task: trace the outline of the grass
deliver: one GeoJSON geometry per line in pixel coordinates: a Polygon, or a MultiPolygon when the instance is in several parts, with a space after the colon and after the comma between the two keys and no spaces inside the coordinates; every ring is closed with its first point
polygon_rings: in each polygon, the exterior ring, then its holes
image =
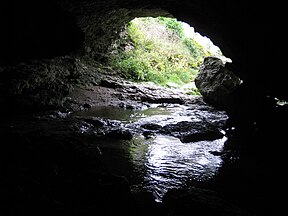
{"type": "MultiPolygon", "coordinates": [[[[179,22],[176,19],[160,17],[156,18],[146,17],[148,18],[137,18],[128,23],[125,30],[125,35],[128,39],[125,46],[120,49],[117,53],[117,55],[112,55],[109,60],[110,65],[119,71],[126,78],[135,81],[149,81],[164,86],[169,86],[169,84],[173,83],[180,88],[182,86],[193,81],[197,74],[199,67],[205,57],[211,54],[197,43],[197,42],[190,38],[185,37],[183,28],[179,22]]],[[[194,90],[190,92],[196,92],[194,90]]]]}

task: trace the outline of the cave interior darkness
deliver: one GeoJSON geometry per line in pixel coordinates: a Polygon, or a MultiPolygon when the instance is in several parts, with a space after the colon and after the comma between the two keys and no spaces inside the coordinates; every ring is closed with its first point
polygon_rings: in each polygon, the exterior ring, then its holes
{"type": "MultiPolygon", "coordinates": [[[[104,62],[111,44],[116,40],[124,25],[136,17],[157,16],[174,17],[193,26],[197,32],[207,36],[220,48],[224,55],[234,60],[231,64],[227,63],[226,66],[243,80],[243,84],[231,102],[225,107],[231,121],[231,125],[237,129],[230,140],[237,140],[242,159],[235,169],[228,167],[223,182],[217,182],[219,188],[224,188],[224,195],[251,211],[251,215],[277,215],[285,206],[281,197],[286,196],[285,169],[286,150],[282,150],[287,139],[287,105],[280,106],[276,104],[275,98],[288,101],[285,65],[280,51],[282,47],[275,42],[283,41],[284,35],[276,25],[282,22],[280,15],[284,7],[271,1],[254,5],[249,1],[236,1],[222,0],[218,1],[194,0],[144,0],[140,1],[132,0],[123,1],[119,0],[55,0],[53,1],[13,1],[1,2],[0,69],[1,108],[2,118],[0,131],[2,136],[1,144],[0,211],[8,211],[10,215],[23,215],[23,212],[37,215],[43,209],[41,215],[56,215],[56,213],[76,215],[92,215],[92,212],[109,209],[110,214],[117,212],[126,213],[125,207],[102,206],[88,205],[89,198],[94,198],[91,192],[74,192],[81,196],[87,196],[86,203],[78,203],[75,213],[72,207],[73,202],[58,206],[46,197],[37,194],[38,189],[44,190],[37,177],[33,180],[34,173],[46,171],[23,169],[17,165],[24,163],[30,164],[39,159],[32,152],[38,152],[30,146],[32,141],[27,140],[21,131],[11,133],[8,129],[11,121],[22,121],[25,129],[25,118],[22,111],[37,112],[54,107],[53,103],[67,93],[66,87],[53,86],[60,92],[54,93],[47,85],[42,88],[37,86],[36,90],[13,93],[15,89],[13,85],[15,78],[29,85],[29,81],[25,82],[29,68],[23,65],[32,63],[34,70],[51,71],[55,62],[61,65],[60,70],[75,70],[74,58],[104,62]],[[30,157],[32,154],[34,159],[28,160],[25,156],[30,157]],[[24,147],[18,143],[24,143],[29,147],[24,147]],[[46,90],[50,95],[47,100],[46,90]],[[25,184],[26,189],[20,187],[25,184]],[[13,210],[13,206],[19,206],[13,210]],[[33,98],[29,97],[32,92],[33,98]],[[88,210],[83,207],[89,206],[88,210]],[[241,195],[236,194],[241,191],[241,195]]],[[[69,180],[55,183],[54,188],[66,187],[68,193],[62,196],[69,196],[69,180]]],[[[77,185],[85,185],[79,176],[86,174],[75,161],[71,166],[78,166],[79,174],[77,185]]],[[[205,206],[198,206],[194,208],[196,215],[205,215],[205,206]]],[[[145,216],[149,210],[139,204],[137,208],[142,209],[145,216]]],[[[59,151],[73,151],[64,145],[59,151]]],[[[98,179],[94,174],[87,184],[92,185],[92,179],[98,179]]],[[[167,213],[154,211],[159,215],[175,215],[167,213]]],[[[33,142],[41,142],[35,136],[33,142]]],[[[125,197],[117,197],[124,202],[125,197]]],[[[159,208],[152,203],[153,209],[159,208]]],[[[193,207],[184,207],[193,211],[193,207]]],[[[182,211],[182,215],[191,215],[182,211]]],[[[44,167],[51,167],[47,162],[44,167]]],[[[66,158],[70,163],[73,159],[66,158]]],[[[84,159],[78,160],[90,163],[84,159]]],[[[102,203],[97,198],[95,202],[102,203]]],[[[65,175],[70,176],[69,170],[65,175]]],[[[122,188],[115,189],[121,192],[122,188]]],[[[53,157],[52,153],[46,155],[53,157]]],[[[95,193],[99,190],[94,188],[95,193]]]]}

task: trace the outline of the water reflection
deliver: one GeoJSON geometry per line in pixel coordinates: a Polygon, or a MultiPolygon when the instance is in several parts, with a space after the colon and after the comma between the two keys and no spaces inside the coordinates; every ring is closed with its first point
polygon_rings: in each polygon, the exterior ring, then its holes
{"type": "Polygon", "coordinates": [[[212,141],[202,141],[190,143],[182,143],[178,138],[163,135],[159,135],[152,139],[146,140],[140,137],[137,138],[139,142],[133,142],[134,146],[131,149],[132,160],[137,170],[143,172],[143,187],[154,194],[156,201],[161,202],[162,196],[170,189],[183,187],[190,180],[204,181],[214,177],[215,174],[220,166],[222,161],[221,158],[210,153],[210,151],[221,151],[226,139],[225,137],[221,139],[212,141]]]}
{"type": "MultiPolygon", "coordinates": [[[[203,141],[186,143],[182,143],[179,139],[172,136],[158,134],[153,134],[152,138],[146,139],[141,135],[143,131],[142,125],[149,124],[154,124],[162,126],[169,124],[174,124],[183,121],[202,122],[208,122],[213,125],[223,124],[227,119],[225,113],[208,108],[198,107],[197,109],[182,105],[158,106],[140,110],[132,110],[113,107],[96,107],[84,112],[80,112],[73,114],[76,116],[100,117],[106,119],[118,120],[128,129],[133,132],[134,136],[132,140],[123,140],[111,139],[107,137],[98,138],[95,143],[103,153],[102,156],[102,166],[109,171],[118,175],[128,176],[132,178],[132,182],[137,189],[141,188],[145,191],[149,191],[153,193],[156,201],[161,202],[163,196],[169,189],[185,187],[191,180],[196,181],[205,181],[214,178],[215,174],[222,163],[221,157],[212,154],[209,152],[221,152],[227,137],[211,141],[203,141]]],[[[85,132],[86,128],[80,128],[85,132]]]]}
{"type": "Polygon", "coordinates": [[[150,116],[163,115],[168,116],[172,114],[173,113],[169,110],[165,108],[157,107],[152,107],[148,109],[138,110],[128,109],[124,109],[119,107],[105,106],[96,106],[88,110],[76,112],[71,115],[76,116],[87,116],[100,117],[104,119],[107,119],[118,120],[124,123],[130,123],[138,121],[138,120],[146,118],[150,116]]]}

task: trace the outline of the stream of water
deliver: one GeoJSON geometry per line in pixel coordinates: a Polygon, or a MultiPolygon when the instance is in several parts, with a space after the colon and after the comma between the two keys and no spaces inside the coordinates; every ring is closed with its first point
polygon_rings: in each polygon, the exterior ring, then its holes
{"type": "MultiPolygon", "coordinates": [[[[132,140],[121,140],[106,138],[95,141],[95,143],[101,151],[103,166],[111,172],[120,175],[127,176],[130,178],[135,179],[133,187],[135,190],[139,190],[152,192],[157,202],[161,202],[164,195],[169,189],[186,187],[190,181],[199,181],[204,182],[214,177],[222,162],[221,157],[210,152],[221,152],[227,139],[225,136],[220,139],[183,143],[177,138],[169,135],[157,134],[147,139],[140,133],[134,135],[132,140]]],[[[142,110],[128,110],[112,107],[100,107],[81,113],[77,113],[77,115],[88,116],[95,116],[107,119],[118,120],[122,122],[126,128],[136,128],[144,122],[155,123],[162,125],[183,121],[201,121],[205,118],[211,118],[213,115],[213,120],[227,117],[222,113],[215,114],[206,110],[201,110],[189,109],[188,107],[180,106],[162,107],[157,106],[142,110]]]]}
{"type": "Polygon", "coordinates": [[[176,138],[169,136],[159,135],[152,139],[144,140],[140,137],[136,138],[131,148],[132,161],[136,168],[138,173],[143,173],[143,181],[142,183],[144,188],[153,193],[156,201],[161,202],[162,197],[169,189],[185,187],[187,183],[192,180],[195,181],[204,181],[213,178],[218,169],[221,165],[222,160],[219,156],[215,156],[210,153],[210,151],[221,151],[226,138],[212,141],[202,141],[191,143],[183,143],[176,138]]]}

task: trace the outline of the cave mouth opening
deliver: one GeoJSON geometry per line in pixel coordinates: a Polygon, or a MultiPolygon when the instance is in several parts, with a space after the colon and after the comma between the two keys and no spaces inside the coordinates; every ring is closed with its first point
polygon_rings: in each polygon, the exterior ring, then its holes
{"type": "Polygon", "coordinates": [[[157,17],[136,17],[126,24],[120,35],[120,39],[110,47],[114,47],[111,52],[110,64],[115,67],[121,72],[123,76],[134,81],[149,82],[172,88],[181,89],[189,94],[200,95],[198,90],[193,81],[197,75],[199,68],[205,57],[209,56],[213,56],[222,60],[224,64],[233,61],[229,58],[225,57],[219,47],[215,45],[208,37],[203,36],[187,23],[180,21],[174,18],[159,16],[157,17]]]}

